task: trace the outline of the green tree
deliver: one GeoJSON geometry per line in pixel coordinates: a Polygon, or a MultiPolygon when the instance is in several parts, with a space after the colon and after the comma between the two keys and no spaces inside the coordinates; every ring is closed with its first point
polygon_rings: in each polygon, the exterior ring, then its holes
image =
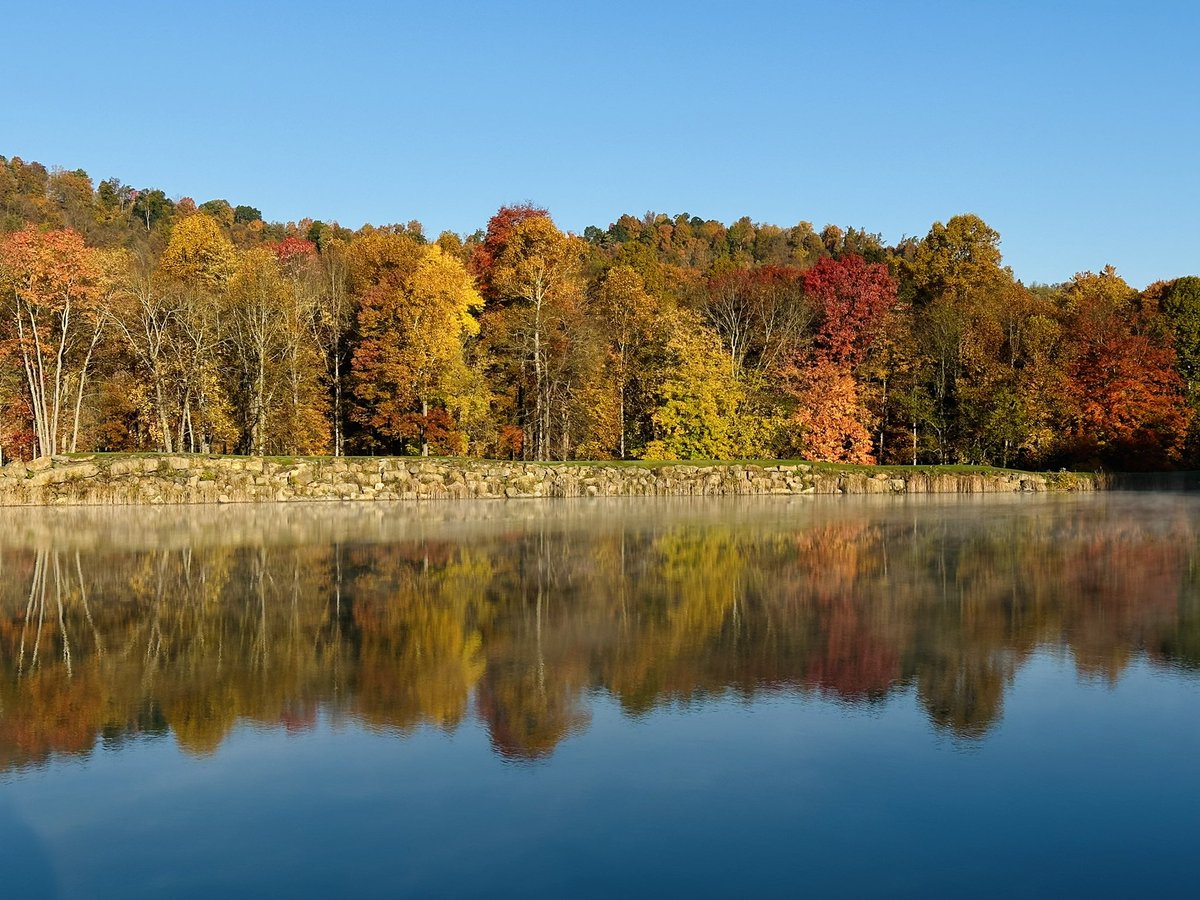
{"type": "Polygon", "coordinates": [[[144,225],[147,232],[151,230],[155,224],[169,219],[174,210],[174,205],[161,189],[147,189],[137,193],[133,203],[133,213],[144,225]]]}
{"type": "MultiPolygon", "coordinates": [[[[1164,290],[1159,301],[1161,310],[1172,332],[1177,358],[1178,370],[1184,382],[1189,405],[1194,410],[1193,427],[1200,422],[1200,277],[1188,276],[1174,280],[1164,290]]],[[[1194,435],[1192,443],[1196,443],[1194,435]]]]}
{"type": "Polygon", "coordinates": [[[246,205],[237,205],[233,211],[233,222],[236,224],[247,224],[262,220],[262,215],[259,209],[246,205]]]}
{"type": "Polygon", "coordinates": [[[719,337],[694,314],[683,310],[675,313],[666,344],[659,382],[654,392],[655,408],[652,417],[653,438],[642,453],[647,459],[726,459],[755,455],[761,432],[740,416],[746,393],[730,371],[719,337]]]}

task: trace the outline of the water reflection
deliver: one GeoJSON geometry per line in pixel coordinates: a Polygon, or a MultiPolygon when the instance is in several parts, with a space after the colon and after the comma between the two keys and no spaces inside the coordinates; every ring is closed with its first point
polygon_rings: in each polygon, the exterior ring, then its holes
{"type": "Polygon", "coordinates": [[[1071,653],[1082,678],[1116,681],[1135,658],[1191,671],[1200,666],[1200,595],[1196,575],[1200,506],[1193,497],[1163,495],[946,500],[784,499],[660,502],[578,501],[404,506],[0,511],[0,769],[37,765],[57,754],[88,754],[97,743],[168,734],[192,754],[211,754],[240,720],[305,731],[322,715],[404,732],[422,725],[451,729],[473,714],[486,723],[496,753],[518,760],[547,756],[566,737],[589,726],[589,693],[608,691],[630,715],[716,695],[819,692],[853,703],[873,703],[912,688],[934,726],[969,740],[983,735],[1002,717],[1004,695],[1018,668],[1040,647],[1071,653]]]}

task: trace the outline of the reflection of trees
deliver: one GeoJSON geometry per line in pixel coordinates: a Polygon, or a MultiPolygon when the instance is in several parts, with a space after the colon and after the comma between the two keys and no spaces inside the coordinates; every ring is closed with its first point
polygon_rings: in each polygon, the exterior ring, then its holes
{"type": "Polygon", "coordinates": [[[467,715],[472,695],[497,751],[512,758],[542,757],[588,723],[587,694],[605,689],[631,713],[731,692],[748,698],[764,691],[818,692],[853,702],[877,702],[898,688],[912,688],[934,724],[965,737],[982,735],[1002,715],[1003,695],[1023,662],[1041,646],[1066,648],[1083,676],[1115,680],[1136,657],[1177,667],[1200,668],[1200,589],[1195,520],[1179,505],[1136,516],[1098,502],[980,516],[901,507],[830,507],[825,514],[722,522],[601,519],[581,529],[543,518],[478,531],[471,540],[439,532],[344,541],[335,527],[310,540],[290,531],[286,539],[244,536],[230,545],[176,541],[145,551],[59,547],[39,535],[0,555],[0,768],[39,762],[54,753],[86,753],[97,741],[168,732],[190,753],[211,753],[239,720],[303,730],[325,715],[352,717],[375,728],[454,727],[467,715]]]}
{"type": "Polygon", "coordinates": [[[376,726],[406,728],[425,723],[448,728],[457,725],[465,713],[468,694],[483,672],[480,632],[475,622],[476,600],[491,578],[491,564],[486,556],[464,549],[461,553],[448,546],[397,545],[355,552],[359,573],[352,581],[352,614],[356,648],[353,709],[362,720],[376,726]]]}
{"type": "Polygon", "coordinates": [[[581,547],[568,546],[561,540],[550,541],[541,527],[511,537],[501,549],[496,580],[487,587],[486,670],[478,692],[478,711],[488,725],[494,749],[505,757],[530,760],[549,754],[564,737],[585,727],[590,718],[582,707],[581,694],[589,685],[589,636],[592,614],[603,609],[584,583],[585,571],[579,568],[581,547]]]}

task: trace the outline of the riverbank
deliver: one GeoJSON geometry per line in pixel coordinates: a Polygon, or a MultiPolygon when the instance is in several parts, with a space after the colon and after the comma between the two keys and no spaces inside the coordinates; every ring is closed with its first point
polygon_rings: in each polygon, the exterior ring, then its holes
{"type": "Polygon", "coordinates": [[[0,470],[0,506],[226,503],[335,500],[348,501],[572,497],[1000,493],[1100,490],[1110,486],[1107,476],[1089,473],[1031,473],[974,467],[860,467],[801,462],[598,462],[530,463],[465,459],[232,457],[148,454],[66,456],[8,464],[0,470]]]}

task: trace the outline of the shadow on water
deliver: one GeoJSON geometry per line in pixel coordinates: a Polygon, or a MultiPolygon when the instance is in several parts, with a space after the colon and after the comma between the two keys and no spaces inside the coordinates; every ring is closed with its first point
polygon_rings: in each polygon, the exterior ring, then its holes
{"type": "Polygon", "coordinates": [[[0,524],[0,771],[166,733],[190,754],[212,754],[239,721],[305,731],[324,716],[400,732],[423,726],[451,729],[472,716],[487,726],[495,753],[520,761],[548,756],[566,736],[590,727],[589,695],[605,691],[631,716],[670,704],[723,696],[814,695],[868,706],[913,689],[933,727],[970,741],[987,733],[1003,716],[1004,696],[1021,666],[1041,648],[1066,651],[1084,678],[1116,682],[1134,659],[1193,673],[1200,664],[1200,501],[1184,493],[998,498],[770,498],[710,501],[578,501],[412,506],[3,511],[0,524]]]}
{"type": "Polygon", "coordinates": [[[1200,471],[1185,471],[1181,472],[1143,472],[1111,473],[1107,477],[1113,489],[1127,491],[1140,491],[1191,492],[1200,490],[1200,471]]]}

